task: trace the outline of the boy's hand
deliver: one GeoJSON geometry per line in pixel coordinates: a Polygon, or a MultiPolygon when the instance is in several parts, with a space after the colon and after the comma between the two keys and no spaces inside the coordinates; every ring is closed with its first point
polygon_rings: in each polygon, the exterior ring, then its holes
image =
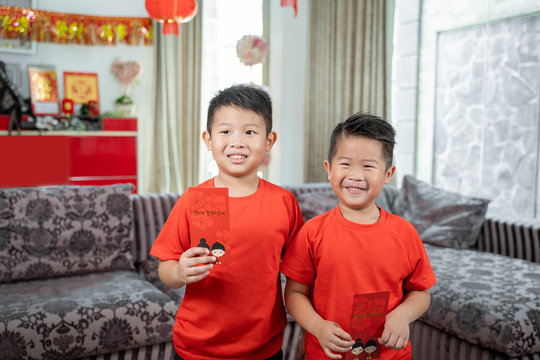
{"type": "Polygon", "coordinates": [[[405,348],[407,346],[409,338],[409,320],[398,311],[392,311],[387,315],[382,336],[378,340],[379,343],[391,349],[397,350],[405,348]]]}
{"type": "Polygon", "coordinates": [[[317,326],[313,334],[316,336],[322,348],[327,356],[332,359],[341,359],[342,356],[333,352],[343,353],[351,350],[354,343],[350,335],[346,332],[335,322],[325,320],[321,320],[317,326]]]}
{"type": "Polygon", "coordinates": [[[208,256],[209,250],[205,248],[193,247],[183,252],[176,267],[177,274],[180,281],[185,284],[188,284],[199,281],[209,274],[209,270],[214,266],[211,264],[217,260],[214,256],[208,256]]]}

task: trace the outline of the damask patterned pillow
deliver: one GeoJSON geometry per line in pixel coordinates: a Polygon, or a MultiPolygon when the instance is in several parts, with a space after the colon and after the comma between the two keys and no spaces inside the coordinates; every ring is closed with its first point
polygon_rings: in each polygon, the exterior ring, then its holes
{"type": "Polygon", "coordinates": [[[133,214],[130,198],[133,188],[132,184],[120,184],[108,186],[49,186],[45,187],[0,189],[0,282],[45,278],[105,271],[134,269],[132,249],[133,237],[133,214]]]}
{"type": "Polygon", "coordinates": [[[411,176],[404,176],[402,187],[396,203],[397,214],[411,222],[418,232],[423,242],[444,247],[458,248],[469,248],[476,242],[484,220],[489,200],[470,197],[448,191],[434,187],[411,176]]]}

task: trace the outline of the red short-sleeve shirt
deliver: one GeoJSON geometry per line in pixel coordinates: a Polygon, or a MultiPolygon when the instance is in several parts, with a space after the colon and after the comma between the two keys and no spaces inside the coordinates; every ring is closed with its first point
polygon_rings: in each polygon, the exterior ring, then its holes
{"type": "MultiPolygon", "coordinates": [[[[421,240],[413,226],[404,219],[380,209],[380,218],[376,223],[367,225],[358,224],[345,219],[338,207],[306,222],[285,254],[280,270],[288,277],[298,282],[312,287],[312,303],[318,314],[325,319],[337,322],[345,331],[349,331],[352,307],[353,295],[384,291],[390,291],[388,310],[392,310],[402,302],[404,292],[408,290],[425,290],[433,286],[436,280],[421,240]]],[[[309,359],[325,359],[326,357],[316,338],[308,333],[306,337],[306,353],[309,359]]],[[[405,349],[398,351],[382,347],[381,359],[395,359],[410,358],[410,342],[405,349]]]]}
{"type": "MultiPolygon", "coordinates": [[[[178,354],[185,359],[264,359],[278,352],[281,346],[286,319],[283,305],[279,269],[282,253],[288,246],[303,222],[297,202],[290,192],[260,178],[258,190],[250,196],[229,198],[231,245],[230,264],[214,266],[203,280],[187,285],[185,296],[176,315],[176,323],[173,330],[173,343],[178,354]]],[[[149,253],[162,260],[178,260],[182,253],[190,247],[188,219],[189,195],[189,190],[179,198],[149,253]]],[[[213,187],[213,178],[197,186],[202,187],[213,187]]]]}

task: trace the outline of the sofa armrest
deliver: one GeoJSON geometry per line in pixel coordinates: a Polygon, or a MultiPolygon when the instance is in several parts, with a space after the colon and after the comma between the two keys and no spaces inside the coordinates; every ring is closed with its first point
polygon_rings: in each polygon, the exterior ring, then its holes
{"type": "Polygon", "coordinates": [[[511,221],[495,218],[489,218],[484,222],[479,235],[478,240],[473,248],[480,251],[495,253],[515,258],[527,260],[533,262],[540,263],[540,221],[536,220],[511,221]]]}
{"type": "Polygon", "coordinates": [[[134,194],[130,196],[133,204],[135,233],[135,263],[138,267],[143,263],[149,259],[149,252],[155,240],[162,228],[169,214],[181,194],[176,193],[169,193],[165,194],[156,194],[146,195],[134,194]]]}

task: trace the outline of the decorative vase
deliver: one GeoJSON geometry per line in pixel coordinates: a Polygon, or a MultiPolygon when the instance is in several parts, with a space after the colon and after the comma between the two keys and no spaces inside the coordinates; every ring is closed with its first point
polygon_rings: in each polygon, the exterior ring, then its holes
{"type": "Polygon", "coordinates": [[[115,109],[116,111],[119,115],[128,117],[129,116],[135,116],[136,106],[135,104],[125,104],[115,103],[115,109]]]}

